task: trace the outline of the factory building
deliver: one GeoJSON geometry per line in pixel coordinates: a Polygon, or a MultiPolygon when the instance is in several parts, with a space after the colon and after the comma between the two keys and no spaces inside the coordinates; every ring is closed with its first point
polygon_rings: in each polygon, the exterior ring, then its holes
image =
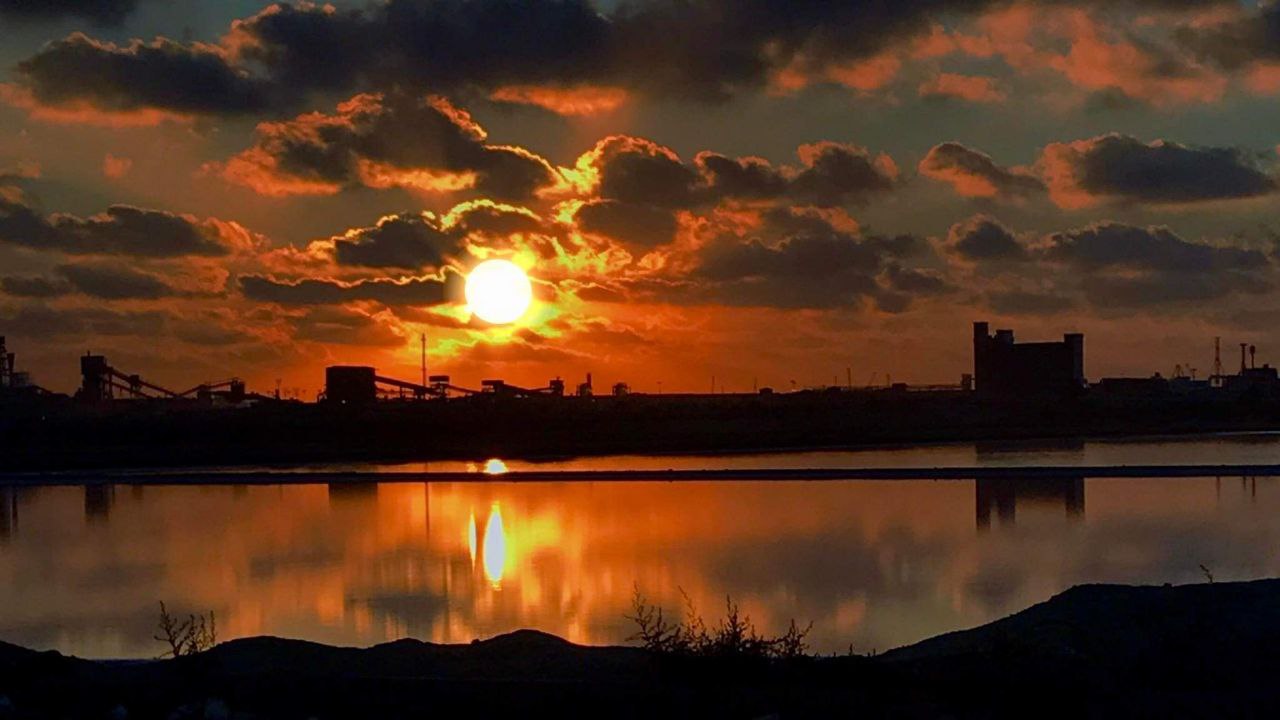
{"type": "Polygon", "coordinates": [[[360,405],[370,403],[377,399],[376,374],[375,368],[366,366],[331,366],[326,369],[326,385],[325,396],[328,401],[336,403],[360,405]]]}
{"type": "Polygon", "coordinates": [[[1084,365],[1084,335],[1075,333],[1065,334],[1061,342],[1016,343],[1013,330],[1001,329],[991,335],[988,322],[974,322],[974,390],[981,395],[997,397],[1016,397],[1077,394],[1085,388],[1084,365]]]}
{"type": "Polygon", "coordinates": [[[29,373],[16,371],[16,354],[7,350],[5,335],[0,337],[0,393],[7,390],[20,391],[33,389],[29,373]]]}

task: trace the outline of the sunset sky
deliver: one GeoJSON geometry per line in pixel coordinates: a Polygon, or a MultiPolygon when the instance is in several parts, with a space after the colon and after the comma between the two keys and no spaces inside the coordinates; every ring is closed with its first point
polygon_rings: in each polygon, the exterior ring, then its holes
{"type": "Polygon", "coordinates": [[[39,385],[70,392],[78,383],[77,355],[99,351],[118,368],[179,389],[237,374],[258,390],[299,388],[312,399],[327,364],[372,364],[388,375],[417,379],[420,334],[428,336],[431,369],[470,387],[491,376],[536,388],[554,376],[665,391],[779,387],[869,382],[955,383],[969,369],[971,321],[983,318],[1032,340],[1085,332],[1088,376],[1170,374],[1177,363],[1210,372],[1214,336],[1222,336],[1226,369],[1235,367],[1237,342],[1257,343],[1259,362],[1280,360],[1280,211],[1280,5],[1235,0],[822,2],[818,0],[471,0],[271,4],[246,0],[0,0],[0,332],[39,385]],[[460,289],[469,268],[490,257],[512,258],[534,281],[535,307],[513,326],[490,326],[470,316],[460,289]]]}

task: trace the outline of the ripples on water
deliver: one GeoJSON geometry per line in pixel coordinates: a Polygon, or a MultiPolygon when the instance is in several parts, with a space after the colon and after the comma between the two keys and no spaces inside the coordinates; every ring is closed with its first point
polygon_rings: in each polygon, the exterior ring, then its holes
{"type": "MultiPolygon", "coordinates": [[[[584,643],[619,643],[632,632],[625,619],[635,585],[672,610],[681,608],[681,587],[712,617],[729,594],[765,629],[782,630],[790,618],[813,622],[817,650],[884,649],[947,631],[976,625],[1034,604],[1071,585],[1086,582],[1177,583],[1203,580],[1202,564],[1220,580],[1276,575],[1280,561],[1280,484],[1274,478],[1140,479],[1067,478],[1055,480],[652,483],[510,483],[498,477],[490,483],[245,486],[129,486],[0,488],[0,640],[90,656],[152,656],[159,650],[151,640],[158,600],[185,611],[215,610],[222,638],[269,634],[361,646],[406,636],[460,643],[521,627],[535,627],[584,643]]],[[[1163,458],[1197,456],[1188,462],[1276,462],[1279,439],[1200,446],[1167,446],[1163,458]]],[[[744,466],[755,459],[701,459],[709,467],[744,466]]],[[[1112,453],[1086,448],[1016,452],[1112,453]]],[[[1114,464],[1149,462],[1121,456],[1114,464]]],[[[977,452],[959,445],[941,452],[977,452]]]]}

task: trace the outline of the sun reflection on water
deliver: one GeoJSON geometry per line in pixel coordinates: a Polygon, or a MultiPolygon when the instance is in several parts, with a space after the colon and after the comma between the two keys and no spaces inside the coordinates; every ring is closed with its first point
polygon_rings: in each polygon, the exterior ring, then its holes
{"type": "Polygon", "coordinates": [[[471,511],[469,515],[467,533],[469,553],[472,566],[474,568],[477,557],[477,525],[474,511],[471,511]]]}
{"type": "Polygon", "coordinates": [[[495,501],[491,507],[484,534],[483,547],[483,570],[486,578],[494,588],[500,588],[507,558],[507,547],[506,536],[499,504],[495,501]]]}

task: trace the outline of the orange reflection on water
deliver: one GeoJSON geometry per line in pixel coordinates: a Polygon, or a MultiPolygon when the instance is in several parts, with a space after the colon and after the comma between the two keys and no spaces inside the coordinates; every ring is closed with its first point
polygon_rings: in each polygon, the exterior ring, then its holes
{"type": "Polygon", "coordinates": [[[1079,514],[1072,515],[1075,493],[993,494],[970,482],[865,481],[842,483],[515,483],[496,478],[488,483],[115,488],[116,492],[91,494],[76,486],[12,490],[0,545],[0,640],[92,656],[155,656],[150,632],[159,599],[178,612],[216,611],[222,639],[261,634],[284,635],[343,645],[366,645],[407,636],[439,642],[463,642],[526,626],[585,643],[621,643],[632,631],[626,616],[635,587],[672,612],[681,610],[683,589],[712,623],[730,594],[765,632],[780,632],[791,618],[815,622],[815,647],[824,651],[888,647],[994,619],[1080,582],[1182,582],[1199,580],[1201,561],[1222,578],[1280,573],[1273,540],[1280,535],[1280,483],[1264,479],[1245,487],[1236,481],[1085,480],[1079,514]],[[997,498],[990,527],[981,527],[985,497],[997,498]]]}
{"type": "Polygon", "coordinates": [[[474,512],[471,512],[468,519],[467,538],[470,560],[474,568],[477,558],[477,526],[474,512]]]}
{"type": "Polygon", "coordinates": [[[499,503],[494,502],[491,507],[484,534],[483,553],[483,566],[485,577],[494,588],[500,588],[507,560],[507,542],[499,503]]]}

